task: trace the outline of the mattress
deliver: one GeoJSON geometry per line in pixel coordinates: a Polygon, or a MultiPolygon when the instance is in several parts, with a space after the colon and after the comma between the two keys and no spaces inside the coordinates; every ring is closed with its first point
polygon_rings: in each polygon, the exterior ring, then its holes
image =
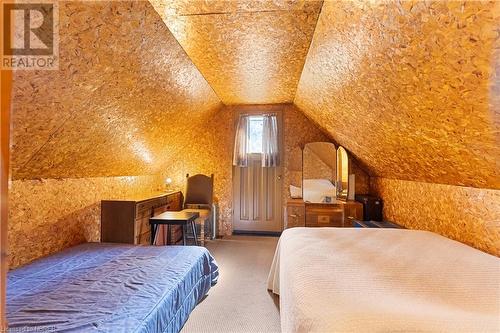
{"type": "Polygon", "coordinates": [[[268,289],[280,295],[281,328],[283,333],[294,332],[500,332],[500,259],[431,232],[399,229],[339,228],[293,228],[285,231],[280,238],[268,280],[268,289]]]}
{"type": "Polygon", "coordinates": [[[191,311],[217,281],[218,275],[218,268],[214,259],[204,247],[161,246],[138,246],[103,243],[86,243],[38,260],[8,273],[7,296],[7,315],[10,332],[30,331],[101,332],[179,332],[191,311]]]}

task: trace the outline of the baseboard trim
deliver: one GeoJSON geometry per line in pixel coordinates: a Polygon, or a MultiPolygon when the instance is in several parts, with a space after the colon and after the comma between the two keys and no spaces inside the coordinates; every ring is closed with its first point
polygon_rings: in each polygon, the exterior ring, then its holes
{"type": "Polygon", "coordinates": [[[237,230],[233,230],[232,234],[235,235],[241,235],[260,236],[268,236],[277,237],[281,236],[281,232],[260,231],[251,231],[237,230]]]}

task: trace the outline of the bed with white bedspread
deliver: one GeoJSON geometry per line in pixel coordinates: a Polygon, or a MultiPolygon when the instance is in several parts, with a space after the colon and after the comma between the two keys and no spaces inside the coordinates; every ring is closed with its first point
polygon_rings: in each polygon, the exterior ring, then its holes
{"type": "Polygon", "coordinates": [[[500,332],[500,259],[465,245],[430,232],[398,229],[316,228],[293,228],[285,231],[280,238],[269,276],[268,289],[280,295],[281,328],[283,333],[296,332],[500,332]]]}

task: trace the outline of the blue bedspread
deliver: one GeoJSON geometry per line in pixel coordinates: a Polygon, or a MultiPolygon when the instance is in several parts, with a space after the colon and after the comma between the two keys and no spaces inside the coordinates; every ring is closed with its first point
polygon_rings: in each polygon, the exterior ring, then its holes
{"type": "Polygon", "coordinates": [[[137,246],[101,243],[88,243],[74,247],[19,268],[8,273],[7,298],[7,314],[10,332],[46,332],[57,331],[86,332],[179,332],[192,310],[216,282],[218,277],[218,268],[214,259],[206,249],[201,247],[162,246],[137,246]]]}

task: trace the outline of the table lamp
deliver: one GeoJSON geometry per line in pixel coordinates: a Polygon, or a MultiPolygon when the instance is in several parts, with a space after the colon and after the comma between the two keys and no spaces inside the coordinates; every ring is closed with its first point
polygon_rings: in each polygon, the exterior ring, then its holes
{"type": "Polygon", "coordinates": [[[169,191],[171,188],[172,180],[169,176],[168,178],[166,178],[165,182],[166,186],[166,190],[169,191]]]}

